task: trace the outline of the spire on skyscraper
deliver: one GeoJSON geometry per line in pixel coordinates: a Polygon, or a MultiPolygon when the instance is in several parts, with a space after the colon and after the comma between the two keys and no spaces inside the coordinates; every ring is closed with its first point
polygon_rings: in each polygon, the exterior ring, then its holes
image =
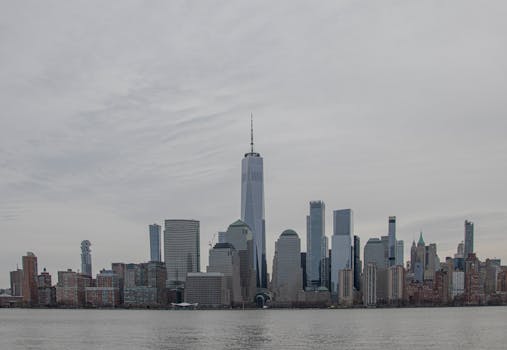
{"type": "Polygon", "coordinates": [[[254,142],[253,135],[254,137],[253,132],[253,113],[251,113],[251,153],[254,153],[254,142]]]}

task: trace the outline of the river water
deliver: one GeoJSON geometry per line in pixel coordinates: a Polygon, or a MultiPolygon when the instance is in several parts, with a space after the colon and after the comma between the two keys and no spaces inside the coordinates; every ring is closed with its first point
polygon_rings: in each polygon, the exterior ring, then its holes
{"type": "Polygon", "coordinates": [[[432,308],[333,310],[269,310],[223,311],[66,310],[0,309],[0,350],[24,349],[109,349],[323,349],[480,349],[507,349],[507,307],[482,307],[478,308],[432,308]]]}

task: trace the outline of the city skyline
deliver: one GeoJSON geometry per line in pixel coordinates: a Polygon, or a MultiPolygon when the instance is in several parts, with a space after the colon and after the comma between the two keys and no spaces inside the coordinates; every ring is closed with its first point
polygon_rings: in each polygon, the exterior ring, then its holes
{"type": "Polygon", "coordinates": [[[414,1],[374,4],[338,3],[329,1],[318,6],[300,3],[281,4],[263,3],[229,6],[157,4],[146,6],[128,4],[102,12],[93,7],[8,4],[0,12],[4,36],[0,56],[0,101],[3,108],[0,131],[0,231],[8,242],[0,247],[0,289],[9,286],[8,276],[27,250],[39,256],[39,266],[51,272],[80,267],[80,241],[93,242],[93,272],[115,261],[143,261],[148,259],[147,224],[173,218],[195,219],[201,221],[201,271],[208,258],[208,241],[240,216],[240,159],[248,149],[250,112],[254,112],[256,127],[256,150],[264,156],[267,265],[270,270],[277,235],[291,227],[301,236],[301,250],[306,251],[305,227],[309,201],[323,200],[327,208],[325,235],[332,237],[332,210],[352,208],[355,215],[355,233],[364,245],[370,237],[387,235],[386,217],[397,216],[397,239],[405,241],[405,253],[422,228],[426,242],[437,242],[440,257],[452,256],[463,238],[463,221],[474,221],[475,250],[480,257],[497,257],[507,261],[504,239],[507,223],[505,175],[507,160],[505,82],[501,73],[507,70],[506,51],[503,38],[507,28],[502,11],[464,1],[450,1],[436,13],[433,5],[414,1]],[[132,21],[132,13],[139,15],[139,21],[132,21]]]}

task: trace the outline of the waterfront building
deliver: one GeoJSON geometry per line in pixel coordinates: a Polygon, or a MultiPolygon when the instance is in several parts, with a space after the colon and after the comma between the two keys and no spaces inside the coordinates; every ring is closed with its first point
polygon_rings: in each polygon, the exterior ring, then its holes
{"type": "Polygon", "coordinates": [[[353,288],[354,276],[353,271],[350,267],[345,269],[340,269],[338,273],[338,301],[340,305],[349,306],[353,304],[354,298],[354,292],[353,288]]]}
{"type": "Polygon", "coordinates": [[[331,289],[334,294],[338,294],[339,276],[338,271],[344,269],[353,269],[352,252],[353,218],[353,214],[352,209],[344,209],[342,210],[335,210],[333,213],[333,228],[332,245],[331,268],[331,289]]]}
{"type": "Polygon", "coordinates": [[[250,303],[254,302],[257,286],[257,275],[255,269],[254,248],[253,233],[248,225],[244,221],[238,220],[230,225],[224,234],[223,243],[230,243],[238,253],[240,261],[240,283],[242,302],[246,303],[250,303]]]}
{"type": "Polygon", "coordinates": [[[307,256],[306,252],[301,252],[300,267],[301,265],[302,272],[302,276],[303,286],[306,287],[307,285],[307,275],[306,266],[307,256]]]}
{"type": "Polygon", "coordinates": [[[354,234],[353,256],[353,260],[354,282],[354,287],[356,291],[360,291],[361,289],[361,277],[362,265],[360,257],[360,240],[359,236],[355,235],[354,234]]]}
{"type": "Polygon", "coordinates": [[[81,243],[81,273],[88,276],[92,277],[92,267],[91,250],[90,248],[91,244],[89,240],[83,240],[81,243]]]}
{"type": "Polygon", "coordinates": [[[183,287],[188,272],[200,272],[200,225],[199,221],[193,220],[177,220],[165,220],[164,241],[164,255],[167,272],[167,283],[168,287],[183,287]]]}
{"type": "Polygon", "coordinates": [[[470,221],[466,220],[465,223],[465,230],[464,251],[464,258],[467,259],[469,255],[469,254],[474,253],[474,223],[470,221]]]}
{"type": "Polygon", "coordinates": [[[387,282],[388,289],[387,294],[389,304],[400,304],[404,301],[405,281],[405,269],[400,265],[393,265],[388,270],[388,284],[387,282]]]}
{"type": "Polygon", "coordinates": [[[415,273],[415,267],[417,259],[417,247],[414,239],[411,247],[410,264],[410,271],[411,273],[415,273]]]}
{"type": "Polygon", "coordinates": [[[149,226],[149,231],[150,253],[150,261],[160,262],[162,261],[161,252],[161,226],[155,223],[150,225],[149,226]]]}
{"type": "MultiPolygon", "coordinates": [[[[475,253],[470,253],[465,260],[465,303],[468,305],[481,305],[485,303],[484,285],[481,281],[480,270],[480,262],[477,258],[475,253]]],[[[465,251],[466,249],[466,242],[465,244],[465,251]]]]}
{"type": "Polygon", "coordinates": [[[115,307],[120,304],[119,281],[119,276],[111,270],[103,270],[97,275],[96,282],[96,286],[85,287],[85,305],[93,307],[115,307]]]}
{"type": "Polygon", "coordinates": [[[64,271],[58,271],[58,282],[56,288],[56,300],[58,305],[70,307],[81,307],[85,305],[85,288],[92,286],[92,280],[91,276],[81,274],[70,270],[64,271]]]}
{"type": "Polygon", "coordinates": [[[22,257],[23,273],[23,283],[22,287],[23,299],[23,303],[26,305],[36,305],[38,302],[38,291],[37,280],[38,272],[37,261],[37,257],[31,252],[27,252],[27,254],[22,257]]]}
{"type": "Polygon", "coordinates": [[[189,272],[186,277],[185,292],[184,290],[185,298],[185,302],[193,304],[196,303],[200,306],[211,307],[219,307],[230,306],[230,291],[227,287],[227,282],[224,274],[217,272],[210,272],[206,273],[200,272],[189,272]]]}
{"type": "Polygon", "coordinates": [[[273,262],[273,269],[272,290],[275,302],[297,302],[303,288],[302,279],[301,258],[300,240],[296,232],[292,230],[285,230],[275,243],[275,252],[273,262]]]}
{"type": "Polygon", "coordinates": [[[321,278],[321,273],[320,268],[322,259],[326,253],[323,254],[323,244],[326,245],[323,241],[325,234],[325,203],[322,201],[311,201],[309,205],[310,207],[310,213],[307,217],[307,254],[306,256],[307,260],[306,265],[307,277],[306,279],[308,284],[306,287],[314,289],[321,285],[320,276],[321,278]]]}
{"type": "Polygon", "coordinates": [[[265,237],[265,221],[264,190],[263,159],[259,153],[254,152],[253,131],[253,123],[252,121],[251,136],[251,147],[250,152],[245,154],[242,163],[241,194],[241,220],[249,226],[253,233],[254,251],[254,262],[257,287],[262,288],[267,288],[266,242],[265,237]]]}
{"type": "Polygon", "coordinates": [[[367,263],[365,259],[365,265],[363,275],[363,301],[364,305],[369,306],[374,306],[377,302],[377,298],[376,294],[377,290],[376,286],[377,278],[377,267],[376,263],[370,262],[367,263]]]}
{"type": "Polygon", "coordinates": [[[381,239],[377,238],[370,238],[367,242],[364,248],[364,265],[370,264],[375,264],[376,281],[375,285],[376,289],[376,303],[383,303],[387,302],[387,283],[388,285],[387,276],[387,269],[388,261],[387,257],[388,249],[388,240],[384,235],[381,239]]]}
{"type": "Polygon", "coordinates": [[[14,296],[23,296],[22,290],[23,280],[23,270],[18,268],[14,271],[10,271],[10,283],[11,295],[14,296]]]}
{"type": "Polygon", "coordinates": [[[241,281],[240,272],[241,264],[238,252],[231,243],[217,243],[209,252],[209,264],[206,272],[219,272],[224,274],[227,283],[227,287],[231,293],[230,297],[233,304],[240,304],[244,301],[241,292],[241,281]]]}
{"type": "Polygon", "coordinates": [[[38,276],[37,280],[38,290],[38,300],[37,304],[40,306],[52,306],[56,305],[56,289],[52,285],[52,279],[50,274],[46,270],[46,268],[44,268],[42,273],[38,276]]]}
{"type": "Polygon", "coordinates": [[[420,232],[420,236],[417,244],[416,253],[416,261],[414,267],[415,280],[422,283],[424,280],[425,270],[427,258],[426,260],[426,246],[424,241],[422,232],[420,232]]]}
{"type": "Polygon", "coordinates": [[[388,266],[395,266],[396,264],[396,217],[394,216],[390,216],[388,220],[388,232],[389,248],[388,259],[389,263],[388,266]]]}
{"type": "Polygon", "coordinates": [[[326,288],[326,289],[330,290],[330,267],[331,269],[330,261],[330,257],[329,240],[327,236],[323,236],[321,242],[321,257],[319,265],[319,275],[320,287],[326,288]]]}

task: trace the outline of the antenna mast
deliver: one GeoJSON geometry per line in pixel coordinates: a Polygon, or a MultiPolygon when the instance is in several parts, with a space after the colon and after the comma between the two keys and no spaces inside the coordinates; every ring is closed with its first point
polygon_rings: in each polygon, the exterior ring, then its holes
{"type": "Polygon", "coordinates": [[[254,153],[254,147],[253,130],[253,113],[251,113],[251,153],[254,153]]]}

